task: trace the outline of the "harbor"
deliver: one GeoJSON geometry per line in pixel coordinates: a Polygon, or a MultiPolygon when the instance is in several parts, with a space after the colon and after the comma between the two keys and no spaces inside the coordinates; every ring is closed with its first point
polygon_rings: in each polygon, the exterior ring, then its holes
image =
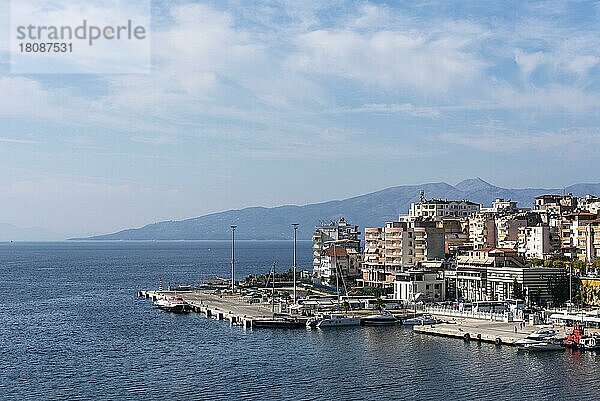
{"type": "MultiPolygon", "coordinates": [[[[186,312],[199,313],[207,318],[229,322],[230,325],[241,326],[245,329],[276,328],[292,329],[307,328],[307,323],[335,304],[326,302],[332,298],[320,297],[321,305],[326,305],[324,310],[316,310],[311,308],[312,312],[307,313],[308,308],[295,308],[272,302],[253,302],[251,297],[239,293],[223,292],[213,289],[195,289],[182,291],[166,290],[146,290],[138,291],[138,296],[155,302],[163,298],[182,299],[187,306],[186,312]],[[294,313],[302,309],[302,313],[294,313]]],[[[454,316],[432,316],[416,310],[398,309],[389,312],[395,319],[393,324],[411,326],[415,333],[457,339],[468,342],[487,343],[498,345],[517,346],[525,339],[545,328],[552,327],[555,338],[562,340],[567,338],[571,328],[559,325],[531,325],[524,322],[506,322],[490,319],[462,318],[454,316]]],[[[363,321],[380,312],[373,309],[367,309],[363,307],[340,315],[346,318],[350,316],[363,321]]],[[[315,304],[315,298],[311,299],[308,303],[315,304]]]]}

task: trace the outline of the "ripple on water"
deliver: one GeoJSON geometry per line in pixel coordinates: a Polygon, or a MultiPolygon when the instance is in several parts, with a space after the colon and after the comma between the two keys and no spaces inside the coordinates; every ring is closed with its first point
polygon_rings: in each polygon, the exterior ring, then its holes
{"type": "MultiPolygon", "coordinates": [[[[531,400],[594,399],[597,395],[600,357],[592,353],[566,352],[562,354],[530,355],[517,353],[514,349],[414,334],[411,329],[378,327],[341,330],[249,331],[197,315],[174,315],[154,310],[150,302],[133,297],[136,289],[156,287],[160,275],[165,282],[191,283],[203,276],[228,273],[230,248],[228,242],[184,243],[101,243],[13,244],[10,250],[0,246],[0,290],[4,296],[0,305],[0,370],[0,400],[44,400],[67,399],[121,400],[158,399],[191,400],[275,399],[280,400],[435,400],[494,399],[531,400]]],[[[290,248],[286,242],[260,243],[242,243],[239,249],[240,275],[269,268],[275,258],[281,267],[290,263],[290,248]]],[[[311,262],[311,243],[300,243],[300,266],[309,266],[311,262]]]]}

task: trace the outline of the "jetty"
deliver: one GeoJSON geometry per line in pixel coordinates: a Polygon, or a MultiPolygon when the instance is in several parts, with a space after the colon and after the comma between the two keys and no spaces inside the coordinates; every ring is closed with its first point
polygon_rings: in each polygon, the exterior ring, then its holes
{"type": "Polygon", "coordinates": [[[524,325],[519,322],[513,322],[509,323],[474,319],[460,319],[432,325],[413,326],[414,332],[430,335],[447,337],[461,339],[465,341],[474,341],[488,343],[493,343],[497,345],[515,345],[516,342],[525,338],[532,333],[540,328],[539,326],[532,326],[524,325]]]}
{"type": "Polygon", "coordinates": [[[151,290],[153,291],[139,291],[137,296],[153,300],[153,301],[163,296],[176,296],[180,297],[189,304],[190,311],[202,314],[209,318],[213,318],[217,320],[227,320],[233,325],[239,325],[246,328],[263,327],[305,327],[307,317],[294,317],[296,325],[289,320],[291,316],[286,316],[274,310],[274,306],[270,303],[252,303],[244,301],[243,297],[239,294],[228,292],[217,292],[209,289],[205,290],[179,291],[151,290]]]}

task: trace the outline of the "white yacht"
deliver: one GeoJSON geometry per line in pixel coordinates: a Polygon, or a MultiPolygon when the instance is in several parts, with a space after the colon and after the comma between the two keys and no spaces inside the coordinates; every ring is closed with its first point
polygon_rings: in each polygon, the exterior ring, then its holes
{"type": "Polygon", "coordinates": [[[526,337],[529,339],[536,340],[541,340],[555,337],[557,334],[556,330],[550,329],[543,329],[532,333],[526,337]]]}
{"type": "Polygon", "coordinates": [[[359,326],[361,322],[361,317],[349,316],[339,313],[332,313],[330,314],[323,314],[311,319],[307,322],[307,326],[313,328],[345,327],[354,326],[359,326]]]}
{"type": "Polygon", "coordinates": [[[392,325],[397,323],[398,319],[392,314],[389,312],[385,311],[380,314],[371,315],[364,318],[362,318],[362,324],[367,325],[392,325]]]}
{"type": "Polygon", "coordinates": [[[529,342],[525,343],[518,344],[519,350],[528,351],[538,352],[543,351],[560,351],[565,349],[559,342],[548,339],[543,341],[529,340],[529,342]]]}

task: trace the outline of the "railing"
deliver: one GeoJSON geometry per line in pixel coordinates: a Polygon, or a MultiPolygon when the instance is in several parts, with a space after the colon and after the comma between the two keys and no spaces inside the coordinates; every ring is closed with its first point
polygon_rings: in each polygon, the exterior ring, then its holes
{"type": "Polygon", "coordinates": [[[501,321],[506,322],[511,320],[508,313],[479,312],[469,311],[461,311],[453,308],[437,307],[425,307],[424,310],[427,313],[434,315],[439,315],[457,317],[477,319],[484,320],[497,321],[501,321]]]}

